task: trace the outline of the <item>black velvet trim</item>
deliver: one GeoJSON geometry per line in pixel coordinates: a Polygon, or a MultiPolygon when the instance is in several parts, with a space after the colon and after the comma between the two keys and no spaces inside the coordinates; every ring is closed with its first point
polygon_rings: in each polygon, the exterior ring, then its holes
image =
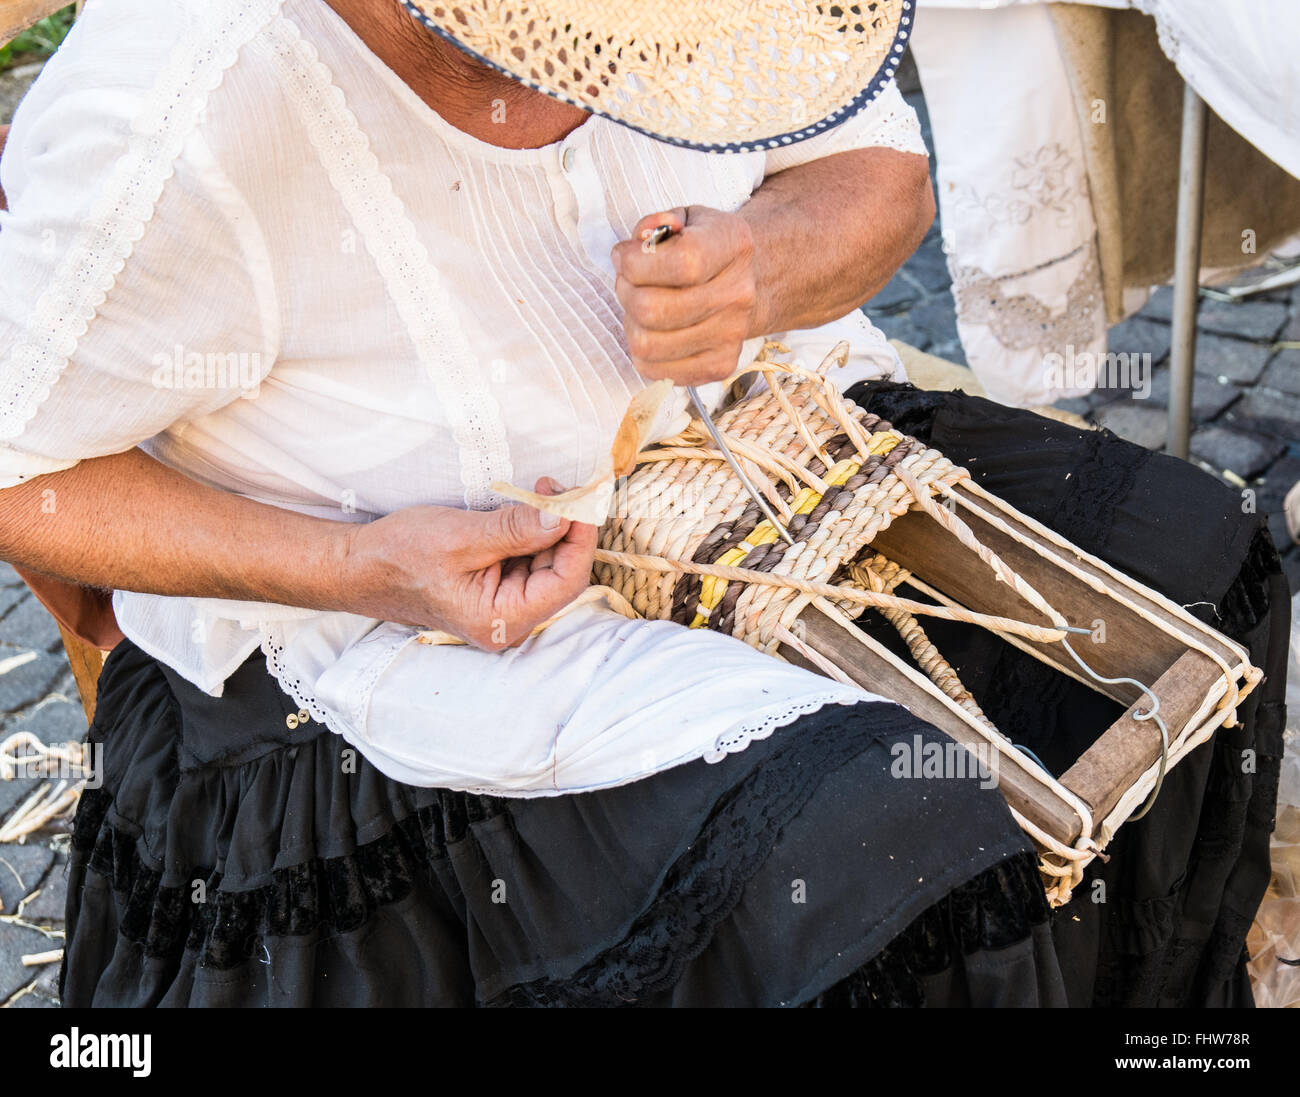
{"type": "MultiPolygon", "coordinates": [[[[1239,639],[1250,633],[1269,612],[1271,604],[1270,578],[1281,571],[1280,558],[1266,525],[1262,521],[1253,538],[1240,571],[1220,601],[1216,615],[1207,609],[1197,615],[1226,635],[1239,639]]],[[[1198,606],[1190,611],[1196,613],[1198,606]]]]}
{"type": "Polygon", "coordinates": [[[888,422],[896,429],[928,445],[937,412],[947,404],[951,393],[931,390],[922,390],[909,383],[872,380],[858,382],[845,391],[846,397],[865,410],[888,422]]]}
{"type": "Polygon", "coordinates": [[[862,1007],[920,1007],[926,1004],[923,979],[946,971],[961,957],[978,951],[1001,949],[1027,939],[1035,926],[1045,923],[1051,915],[1034,854],[1023,851],[972,878],[926,910],[874,958],[822,994],[802,1005],[806,1008],[862,1007]]]}

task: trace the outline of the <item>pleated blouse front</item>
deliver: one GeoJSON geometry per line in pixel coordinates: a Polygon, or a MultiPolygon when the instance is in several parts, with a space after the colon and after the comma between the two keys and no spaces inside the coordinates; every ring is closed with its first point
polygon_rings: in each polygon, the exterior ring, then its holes
{"type": "MultiPolygon", "coordinates": [[[[857,118],[799,145],[723,157],[674,148],[593,116],[558,143],[526,151],[498,148],[451,127],[394,75],[322,0],[186,1],[160,7],[145,0],[95,0],[19,109],[1,170],[10,205],[0,229],[0,487],[137,445],[193,478],[264,502],[341,521],[366,521],[409,505],[432,504],[486,509],[501,505],[492,481],[584,483],[609,445],[629,398],[643,385],[627,354],[609,250],[647,213],[692,204],[735,211],[769,173],[844,149],[880,145],[925,154],[915,117],[893,87],[857,118]]],[[[614,785],[701,756],[716,758],[825,703],[858,701],[866,695],[759,654],[733,638],[658,622],[629,622],[600,606],[586,607],[506,655],[411,644],[413,630],[343,613],[117,591],[113,605],[125,634],[210,694],[259,646],[277,678],[308,715],[348,738],[385,773],[410,783],[534,795],[614,785]]],[[[815,331],[772,334],[815,363],[843,337],[854,346],[839,383],[902,372],[884,337],[859,312],[815,331]]]]}

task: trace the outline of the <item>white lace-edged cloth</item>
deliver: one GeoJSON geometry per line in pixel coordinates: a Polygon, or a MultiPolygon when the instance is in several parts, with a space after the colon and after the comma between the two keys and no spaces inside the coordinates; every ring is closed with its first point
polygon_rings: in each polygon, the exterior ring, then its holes
{"type": "MultiPolygon", "coordinates": [[[[584,484],[608,448],[631,395],[644,386],[627,353],[609,251],[647,213],[691,204],[735,211],[767,175],[840,150],[881,146],[924,155],[917,118],[891,84],[872,107],[809,141],[766,152],[718,157],[666,145],[594,116],[558,143],[535,149],[500,149],[452,128],[396,77],[322,0],[93,0],[19,109],[2,166],[10,208],[0,221],[0,488],[135,445],[199,481],[273,505],[340,521],[367,521],[410,505],[499,506],[493,480],[531,488],[540,476],[584,484]]],[[[623,618],[591,605],[507,655],[409,644],[413,631],[350,615],[117,591],[113,603],[124,634],[200,688],[219,697],[229,674],[260,648],[277,680],[309,715],[347,738],[385,773],[411,783],[535,795],[614,785],[696,757],[719,758],[822,704],[869,698],[718,635],[623,618]]],[[[855,352],[837,382],[903,375],[897,356],[879,331],[857,313],[813,331],[772,334],[813,363],[846,338],[855,352]]]]}
{"type": "Polygon", "coordinates": [[[273,674],[307,711],[341,734],[387,776],[409,783],[520,797],[579,792],[619,785],[698,758],[715,763],[823,705],[882,700],[864,690],[844,686],[767,656],[734,638],[657,621],[630,620],[598,603],[575,608],[518,647],[499,654],[463,647],[435,647],[413,642],[417,630],[379,623],[335,659],[314,630],[287,624],[272,630],[265,648],[273,674]]]}

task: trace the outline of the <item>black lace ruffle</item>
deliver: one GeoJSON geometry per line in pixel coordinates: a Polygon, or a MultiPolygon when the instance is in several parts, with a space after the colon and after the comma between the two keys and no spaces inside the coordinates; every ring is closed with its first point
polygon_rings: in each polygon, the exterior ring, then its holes
{"type": "Polygon", "coordinates": [[[1116,508],[1130,493],[1139,475],[1152,456],[1152,452],[1125,441],[1106,429],[1083,433],[1084,454],[1073,477],[1075,486],[1061,497],[1054,519],[1046,523],[1057,531],[1066,531],[1078,547],[1091,554],[1105,556],[1116,508]]]}
{"type": "Polygon", "coordinates": [[[959,958],[980,950],[1002,949],[1029,938],[1034,926],[1046,923],[1050,913],[1034,855],[1023,852],[989,869],[954,890],[923,913],[885,949],[851,975],[803,1006],[808,1007],[920,1007],[926,1005],[923,979],[949,969],[959,958]]]}
{"type": "Polygon", "coordinates": [[[440,790],[438,803],[414,811],[383,837],[359,846],[352,855],[315,859],[274,870],[271,883],[261,888],[223,891],[221,874],[209,867],[194,867],[187,875],[191,881],[203,881],[204,902],[195,903],[193,884],[162,885],[162,874],[142,861],[135,837],[105,821],[113,798],[102,789],[85,791],[77,814],[72,845],[87,857],[87,868],[109,880],[121,903],[120,934],[128,940],[143,945],[146,956],[175,958],[185,948],[198,950],[200,967],[227,970],[255,956],[262,937],[344,933],[360,928],[378,908],[404,899],[451,844],[464,838],[471,825],[503,813],[507,804],[499,799],[440,790]]]}
{"type": "MultiPolygon", "coordinates": [[[[475,823],[511,813],[510,800],[440,790],[437,801],[397,821],[389,832],[343,856],[315,859],[273,870],[270,884],[257,888],[223,891],[221,874],[210,867],[195,867],[180,876],[189,883],[164,885],[162,873],[143,861],[138,838],[110,820],[111,794],[102,788],[84,793],[73,834],[73,850],[85,857],[88,870],[107,879],[118,897],[121,937],[142,945],[146,955],[177,960],[184,949],[197,950],[200,968],[227,970],[259,955],[263,938],[346,933],[364,925],[378,908],[402,900],[422,881],[436,882],[435,866],[475,823]],[[204,902],[194,902],[195,880],[203,880],[204,902]]],[[[790,736],[787,744],[724,797],[628,935],[570,978],[514,986],[493,1004],[619,1004],[672,987],[684,966],[707,944],[713,928],[733,910],[746,883],[767,856],[784,826],[804,805],[826,773],[862,752],[872,740],[916,731],[916,721],[901,708],[876,706],[878,719],[825,719],[805,733],[790,736]]]]}
{"type": "MultiPolygon", "coordinates": [[[[894,729],[847,720],[823,725],[811,733],[792,736],[791,743],[722,800],[686,853],[672,866],[658,894],[624,939],[564,980],[539,980],[514,986],[491,1004],[521,1006],[614,1006],[630,1004],[673,987],[686,965],[706,947],[716,926],[735,909],[745,885],[771,851],[785,825],[801,809],[826,773],[864,750],[867,744],[894,729]]],[[[914,730],[911,718],[902,714],[901,726],[914,730]]],[[[880,716],[897,718],[904,712],[890,713],[885,709],[880,716]]]]}

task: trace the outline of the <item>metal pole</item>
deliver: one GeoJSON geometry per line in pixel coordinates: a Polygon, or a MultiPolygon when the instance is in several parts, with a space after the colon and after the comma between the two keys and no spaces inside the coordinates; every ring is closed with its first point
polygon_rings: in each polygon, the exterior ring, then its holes
{"type": "Polygon", "coordinates": [[[1171,343],[1171,382],[1167,452],[1182,459],[1188,459],[1192,416],[1192,397],[1197,330],[1196,323],[1204,194],[1206,138],[1208,115],[1205,103],[1189,85],[1185,85],[1179,171],[1171,343]]]}

